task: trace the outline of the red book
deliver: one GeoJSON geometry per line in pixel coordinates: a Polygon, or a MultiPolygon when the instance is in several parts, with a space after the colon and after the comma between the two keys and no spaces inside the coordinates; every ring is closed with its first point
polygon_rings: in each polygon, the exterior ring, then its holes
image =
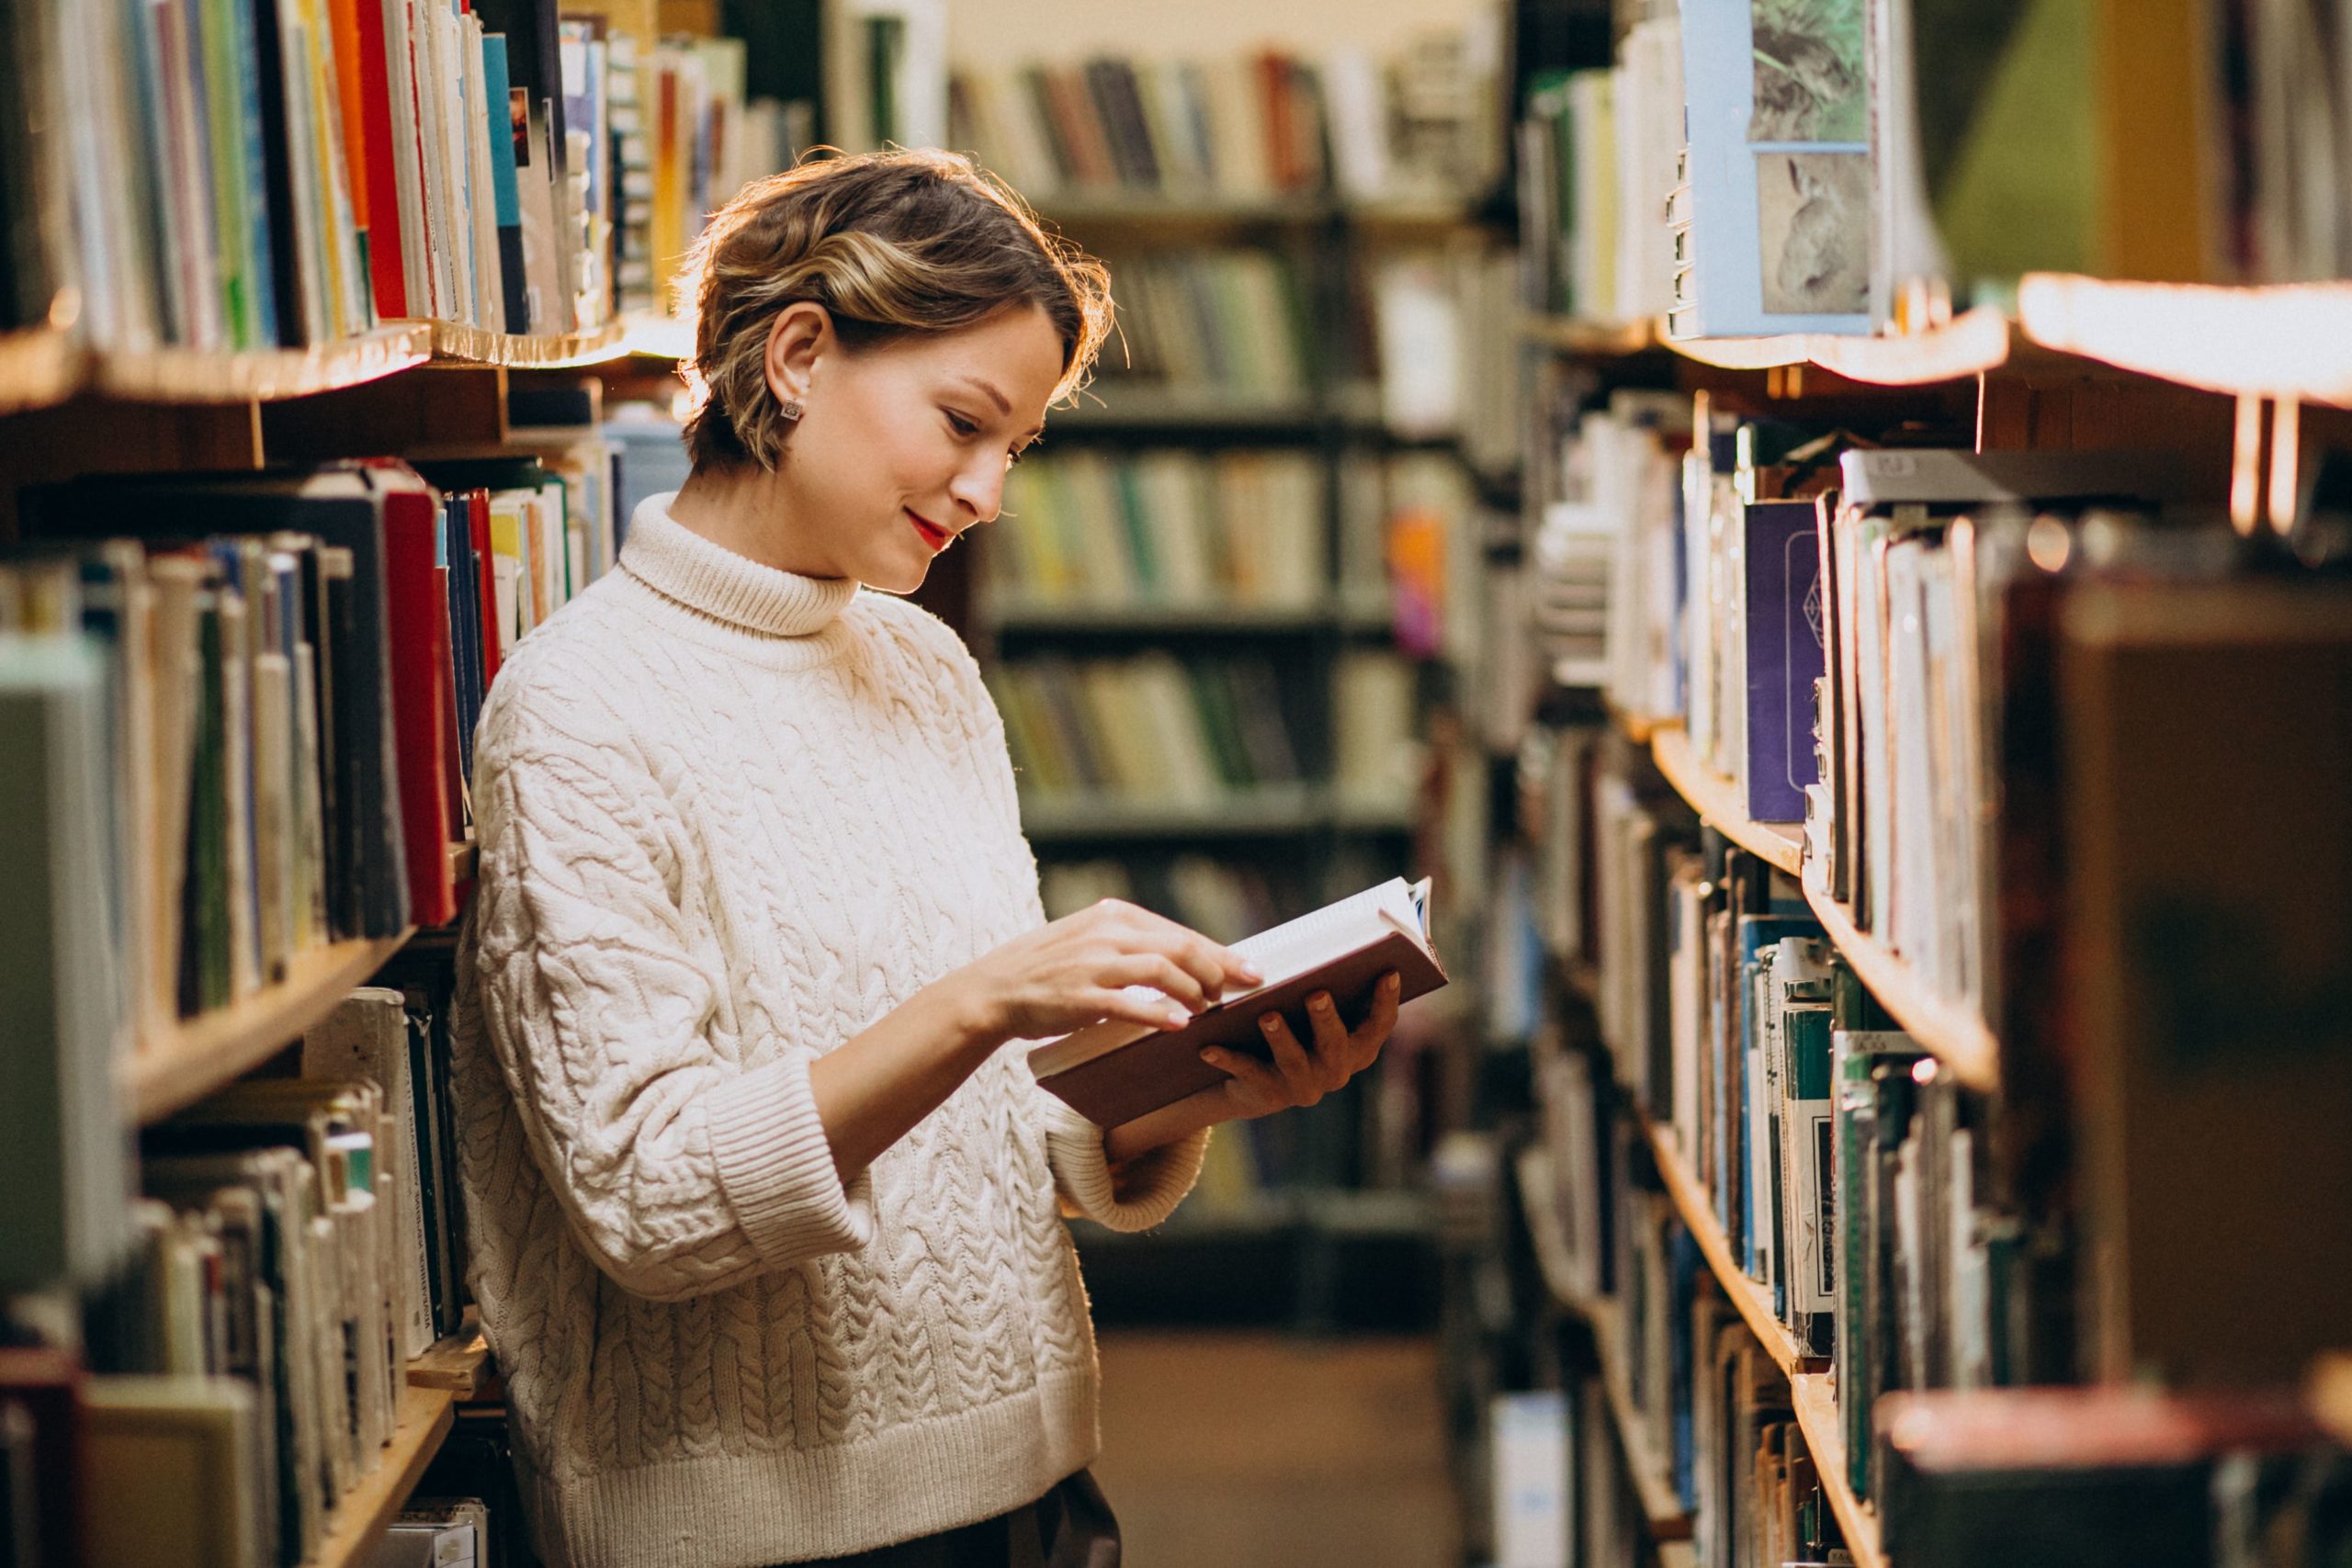
{"type": "Polygon", "coordinates": [[[458,904],[447,852],[460,827],[447,788],[451,766],[445,750],[452,722],[447,709],[450,653],[447,601],[436,567],[437,497],[424,482],[411,476],[411,485],[390,485],[384,506],[387,619],[401,813],[413,923],[421,927],[447,925],[457,917],[458,904]]]}
{"type": "Polygon", "coordinates": [[[479,605],[482,625],[483,693],[488,693],[501,667],[501,648],[498,626],[495,562],[491,541],[488,491],[477,491],[469,495],[468,517],[472,549],[480,572],[479,605]]]}
{"type": "Polygon", "coordinates": [[[415,243],[411,216],[401,209],[399,197],[384,4],[379,0],[362,0],[356,9],[358,38],[359,120],[363,129],[365,176],[355,195],[356,204],[364,189],[371,278],[379,317],[387,319],[405,318],[413,313],[405,290],[404,246],[415,243]]]}

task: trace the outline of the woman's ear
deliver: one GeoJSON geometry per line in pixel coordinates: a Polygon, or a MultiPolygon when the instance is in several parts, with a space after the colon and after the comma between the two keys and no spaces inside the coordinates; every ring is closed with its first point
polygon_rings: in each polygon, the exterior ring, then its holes
{"type": "Polygon", "coordinates": [[[779,405],[805,405],[817,362],[835,345],[829,310],[818,303],[803,300],[787,305],[774,320],[766,344],[763,364],[765,384],[779,405]]]}

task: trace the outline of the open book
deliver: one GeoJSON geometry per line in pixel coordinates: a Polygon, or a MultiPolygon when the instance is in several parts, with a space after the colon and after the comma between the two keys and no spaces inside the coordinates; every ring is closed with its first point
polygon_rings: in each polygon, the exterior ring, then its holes
{"type": "Polygon", "coordinates": [[[1236,943],[1230,949],[1249,959],[1266,978],[1258,987],[1228,995],[1180,1031],[1157,1030],[1124,1020],[1105,1020],[1033,1050],[1027,1060],[1039,1083],[1102,1127],[1113,1127],[1225,1080],[1227,1075],[1199,1059],[1202,1048],[1212,1045],[1272,1059],[1258,1021],[1267,1011],[1281,1011],[1302,1043],[1313,1042],[1306,998],[1318,990],[1329,990],[1344,1021],[1353,1025],[1368,1011],[1378,978],[1392,968],[1401,976],[1400,1004],[1443,987],[1448,979],[1431,947],[1427,926],[1428,879],[1410,885],[1396,878],[1236,943]]]}

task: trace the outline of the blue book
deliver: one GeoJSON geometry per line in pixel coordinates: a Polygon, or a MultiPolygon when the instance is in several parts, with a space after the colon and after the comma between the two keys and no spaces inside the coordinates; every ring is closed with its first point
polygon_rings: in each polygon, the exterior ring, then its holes
{"type": "Polygon", "coordinates": [[[522,335],[530,332],[526,271],[522,231],[517,173],[515,109],[510,86],[506,37],[499,33],[485,33],[482,39],[484,75],[493,205],[499,242],[504,331],[522,335]]]}
{"type": "Polygon", "coordinates": [[[1821,928],[1810,916],[1744,915],[1737,916],[1736,939],[1738,964],[1737,1022],[1725,1081],[1737,1087],[1722,1097],[1724,1110],[1731,1112],[1729,1128],[1720,1128],[1716,1142],[1718,1190],[1728,1199],[1730,1243],[1745,1271],[1756,1277],[1759,1267],[1757,1246],[1758,1209],[1754,1189],[1749,1054],[1759,1047],[1753,998],[1757,954],[1787,937],[1819,937],[1821,928]]]}
{"type": "Polygon", "coordinates": [[[1690,270],[1679,281],[1668,328],[1678,338],[1871,333],[1875,319],[1871,293],[1871,230],[1875,194],[1871,143],[1864,0],[1819,0],[1805,6],[1764,4],[1762,0],[1683,0],[1681,25],[1688,150],[1690,270]]]}
{"type": "Polygon", "coordinates": [[[1818,761],[1814,740],[1813,692],[1826,667],[1815,502],[1804,501],[1755,502],[1744,507],[1746,672],[1745,776],[1747,813],[1754,822],[1803,822],[1805,788],[1818,780],[1818,761]]]}

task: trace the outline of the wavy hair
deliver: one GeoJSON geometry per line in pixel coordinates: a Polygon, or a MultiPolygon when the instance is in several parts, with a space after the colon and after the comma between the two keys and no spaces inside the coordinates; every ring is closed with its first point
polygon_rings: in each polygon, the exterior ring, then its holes
{"type": "Polygon", "coordinates": [[[713,217],[688,256],[679,290],[694,310],[695,355],[682,369],[691,398],[684,439],[695,468],[778,467],[791,427],[766,382],[764,352],[777,313],[804,299],[825,307],[841,341],[853,351],[910,335],[950,333],[1023,304],[1041,308],[1062,341],[1064,371],[1051,400],[1058,403],[1083,387],[1113,321],[1108,272],[1100,262],[1043,228],[1019,195],[965,154],[894,149],[850,156],[813,157],[786,172],[752,183],[713,217]]]}

